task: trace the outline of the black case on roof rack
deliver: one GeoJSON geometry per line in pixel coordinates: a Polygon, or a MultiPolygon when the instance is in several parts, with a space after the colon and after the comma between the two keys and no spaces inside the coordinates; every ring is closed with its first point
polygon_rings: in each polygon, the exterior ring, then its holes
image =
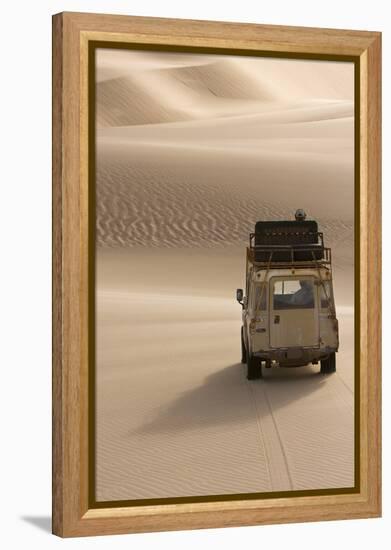
{"type": "Polygon", "coordinates": [[[304,221],[260,221],[255,224],[255,233],[250,235],[250,248],[254,253],[254,260],[257,262],[295,262],[316,261],[324,259],[324,251],[323,234],[318,232],[318,226],[315,220],[304,221]]]}

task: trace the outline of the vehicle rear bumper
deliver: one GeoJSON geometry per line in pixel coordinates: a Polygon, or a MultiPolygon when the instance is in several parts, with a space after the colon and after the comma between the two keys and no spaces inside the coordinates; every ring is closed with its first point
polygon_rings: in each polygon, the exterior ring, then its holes
{"type": "Polygon", "coordinates": [[[304,366],[313,361],[317,361],[328,358],[330,354],[337,351],[337,348],[327,347],[318,348],[320,347],[308,348],[293,347],[291,348],[283,348],[267,350],[260,350],[256,352],[253,352],[253,355],[261,360],[278,362],[280,366],[304,366]]]}

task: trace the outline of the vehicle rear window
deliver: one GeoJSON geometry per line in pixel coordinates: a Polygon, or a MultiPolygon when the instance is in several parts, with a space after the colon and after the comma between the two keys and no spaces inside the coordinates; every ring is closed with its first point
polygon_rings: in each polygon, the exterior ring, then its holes
{"type": "Polygon", "coordinates": [[[296,309],[307,309],[314,308],[314,285],[312,279],[307,278],[305,279],[292,279],[275,281],[273,285],[273,307],[275,310],[296,309]]]}

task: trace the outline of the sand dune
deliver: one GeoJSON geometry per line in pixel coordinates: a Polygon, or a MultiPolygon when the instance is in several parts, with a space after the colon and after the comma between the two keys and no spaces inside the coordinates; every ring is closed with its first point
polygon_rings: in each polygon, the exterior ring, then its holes
{"type": "Polygon", "coordinates": [[[235,59],[229,58],[224,59],[218,58],[208,64],[195,65],[171,69],[163,69],[168,76],[200,95],[198,98],[204,102],[213,99],[211,95],[218,99],[226,98],[244,100],[254,100],[255,102],[274,101],[279,98],[276,92],[271,86],[270,82],[258,80],[254,74],[242,69],[242,64],[235,59]]]}
{"type": "Polygon", "coordinates": [[[352,486],[353,480],[354,311],[353,306],[354,220],[353,65],[346,64],[224,56],[99,50],[97,54],[97,298],[97,500],[236,493],[352,486]],[[248,382],[239,360],[240,309],[234,299],[235,288],[244,287],[245,245],[256,220],[290,218],[297,207],[304,208],[310,217],[316,218],[333,253],[335,289],[341,341],[336,375],[321,377],[317,367],[270,370],[262,381],[248,382]]]}
{"type": "Polygon", "coordinates": [[[203,118],[258,111],[266,108],[262,103],[276,100],[275,96],[267,91],[267,86],[262,86],[248,73],[244,72],[232,60],[220,61],[205,64],[174,68],[168,68],[130,72],[124,76],[98,81],[96,90],[97,100],[97,126],[121,126],[160,123],[203,118]]]}
{"type": "Polygon", "coordinates": [[[351,101],[324,101],[304,104],[291,104],[275,103],[268,109],[243,114],[182,122],[163,123],[158,126],[144,125],[129,126],[121,125],[102,129],[98,132],[99,140],[117,139],[123,142],[129,142],[146,139],[152,142],[159,140],[173,142],[184,139],[191,141],[204,142],[208,143],[213,140],[221,140],[225,141],[234,138],[238,138],[247,144],[250,139],[267,139],[282,138],[287,139],[324,138],[351,139],[354,131],[353,122],[353,105],[351,101]]]}
{"type": "Polygon", "coordinates": [[[188,118],[183,112],[174,108],[172,102],[168,101],[164,102],[162,98],[156,99],[156,93],[147,86],[143,86],[136,80],[129,77],[124,77],[110,80],[106,80],[98,84],[96,93],[97,107],[97,123],[98,127],[113,126],[122,126],[142,124],[153,124],[178,120],[182,120],[188,118]],[[114,97],[114,101],[110,100],[114,97]]]}
{"type": "Polygon", "coordinates": [[[154,71],[160,69],[183,67],[188,67],[193,65],[210,64],[211,60],[210,56],[200,56],[196,54],[174,55],[169,52],[155,51],[152,56],[150,52],[131,50],[115,50],[100,48],[96,53],[96,81],[100,82],[104,80],[121,77],[130,73],[139,73],[147,71],[154,71]]]}
{"type": "MultiPolygon", "coordinates": [[[[99,246],[211,246],[246,242],[255,220],[291,216],[294,209],[301,206],[318,219],[330,245],[340,247],[341,243],[351,245],[353,232],[353,104],[351,99],[314,99],[304,102],[269,102],[261,95],[255,103],[250,99],[260,87],[254,74],[239,80],[237,72],[246,73],[245,64],[231,59],[207,64],[143,70],[125,79],[101,81],[97,86],[114,86],[108,94],[103,94],[98,105],[98,119],[109,126],[98,130],[98,184],[97,237],[99,246]],[[222,116],[215,105],[236,94],[236,106],[230,115],[222,116]],[[198,109],[213,112],[213,117],[197,119],[190,111],[191,101],[195,101],[198,109]],[[173,91],[180,75],[187,75],[186,87],[182,76],[180,92],[169,94],[165,87],[169,81],[173,91]],[[118,97],[123,104],[123,111],[117,111],[118,101],[110,101],[110,97],[118,97]],[[299,206],[295,197],[298,184],[302,189],[299,206]],[[133,93],[130,84],[133,80],[139,87],[139,93],[133,93]],[[156,87],[150,84],[160,81],[159,94],[154,93],[156,87]],[[231,82],[240,82],[239,89],[235,89],[231,82]],[[238,100],[248,89],[248,97],[238,100]],[[316,201],[313,193],[316,181],[316,201]]],[[[347,253],[349,246],[345,246],[340,255],[341,262],[352,262],[352,253],[347,253]]]]}
{"type": "MultiPolygon", "coordinates": [[[[329,244],[334,247],[343,243],[351,245],[353,236],[352,159],[331,160],[332,154],[321,150],[322,140],[317,139],[315,152],[304,154],[305,144],[295,144],[296,150],[290,151],[283,141],[275,140],[272,152],[270,142],[264,152],[261,148],[251,156],[247,151],[241,156],[236,148],[235,154],[227,156],[227,149],[221,144],[221,150],[207,148],[165,147],[142,144],[104,141],[99,145],[98,176],[97,240],[100,246],[144,246],[163,247],[229,245],[247,242],[249,232],[253,230],[254,221],[260,219],[290,218],[296,207],[304,207],[310,216],[317,218],[329,244]],[[303,191],[298,205],[297,184],[303,191]],[[198,167],[195,173],[191,168],[194,164],[198,167]],[[316,181],[316,194],[313,188],[316,181]]],[[[343,251],[340,260],[352,262],[352,255],[343,251]]]]}
{"type": "Polygon", "coordinates": [[[178,54],[170,58],[165,54],[154,56],[154,62],[143,52],[130,52],[117,56],[106,50],[99,50],[97,56],[97,99],[98,103],[97,120],[99,126],[116,126],[171,122],[190,119],[200,119],[220,117],[265,111],[275,103],[289,105],[302,101],[322,100],[326,97],[329,101],[350,99],[352,95],[351,84],[351,69],[346,64],[326,63],[322,71],[318,71],[317,78],[313,77],[316,63],[286,60],[224,56],[190,56],[178,54]]]}

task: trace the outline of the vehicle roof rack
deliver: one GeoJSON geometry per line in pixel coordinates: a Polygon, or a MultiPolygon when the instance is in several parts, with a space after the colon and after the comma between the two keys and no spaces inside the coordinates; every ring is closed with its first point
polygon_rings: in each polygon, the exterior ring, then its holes
{"type": "Polygon", "coordinates": [[[303,267],[325,265],[331,265],[331,249],[324,246],[323,233],[319,232],[317,222],[312,220],[297,220],[293,221],[260,221],[255,224],[255,232],[250,234],[250,242],[248,258],[252,263],[269,265],[271,267],[281,266],[284,267],[290,266],[303,267]]]}

